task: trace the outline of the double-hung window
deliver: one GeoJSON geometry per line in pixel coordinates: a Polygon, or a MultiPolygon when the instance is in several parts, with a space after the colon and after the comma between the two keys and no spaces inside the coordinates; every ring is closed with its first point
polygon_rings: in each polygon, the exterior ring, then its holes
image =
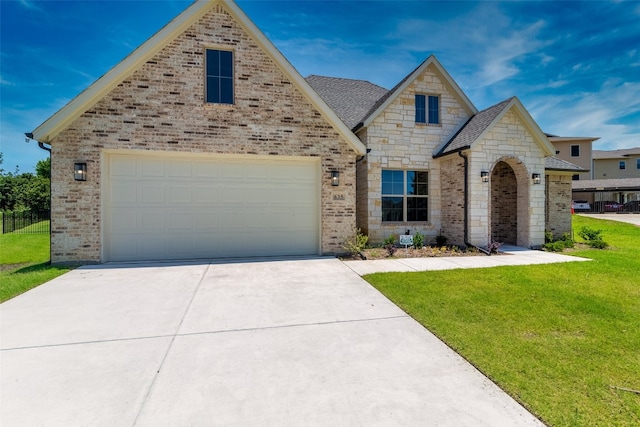
{"type": "Polygon", "coordinates": [[[234,102],[233,51],[206,49],[206,102],[218,104],[233,104],[234,102]]]}
{"type": "Polygon", "coordinates": [[[438,96],[415,94],[415,123],[434,124],[440,124],[439,115],[439,98],[438,96]]]}
{"type": "Polygon", "coordinates": [[[382,222],[424,222],[428,221],[428,172],[422,171],[382,170],[382,222]]]}
{"type": "Polygon", "coordinates": [[[639,158],[637,159],[636,160],[636,169],[640,170],[640,158],[639,158]]]}
{"type": "Polygon", "coordinates": [[[626,168],[626,161],[619,161],[619,169],[621,170],[625,170],[626,168]]]}

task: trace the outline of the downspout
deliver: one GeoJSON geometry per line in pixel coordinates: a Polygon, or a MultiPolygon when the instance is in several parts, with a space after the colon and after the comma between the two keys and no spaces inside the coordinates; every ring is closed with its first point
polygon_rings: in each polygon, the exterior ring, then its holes
{"type": "Polygon", "coordinates": [[[464,222],[463,220],[464,228],[464,244],[467,246],[473,247],[482,252],[490,256],[490,252],[484,249],[472,244],[468,240],[468,203],[469,199],[468,188],[468,156],[461,151],[458,151],[458,155],[463,158],[464,164],[464,222]]]}

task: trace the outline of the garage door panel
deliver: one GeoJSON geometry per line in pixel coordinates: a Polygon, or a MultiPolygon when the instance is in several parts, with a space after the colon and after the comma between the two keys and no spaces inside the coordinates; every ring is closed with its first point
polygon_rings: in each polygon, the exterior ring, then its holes
{"type": "Polygon", "coordinates": [[[164,177],[165,173],[165,161],[161,160],[153,160],[145,159],[140,162],[140,177],[164,177]]]}
{"type": "Polygon", "coordinates": [[[153,184],[143,184],[139,189],[137,199],[139,201],[143,204],[161,204],[165,202],[165,188],[155,183],[153,184]]]}
{"type": "Polygon", "coordinates": [[[257,160],[249,156],[245,159],[151,157],[126,154],[109,156],[108,195],[104,209],[105,221],[105,256],[107,260],[144,260],[316,254],[319,246],[319,206],[318,163],[314,161],[302,162],[271,160],[257,160]]]}

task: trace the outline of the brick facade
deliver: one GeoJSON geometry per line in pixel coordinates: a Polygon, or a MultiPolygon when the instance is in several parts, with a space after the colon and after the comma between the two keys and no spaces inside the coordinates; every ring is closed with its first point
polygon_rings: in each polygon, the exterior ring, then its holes
{"type": "Polygon", "coordinates": [[[451,156],[440,161],[440,172],[442,187],[442,194],[446,195],[442,200],[442,222],[440,231],[447,239],[447,243],[463,246],[465,245],[464,236],[464,212],[465,208],[464,199],[464,160],[459,156],[451,156]]]}
{"type": "Polygon", "coordinates": [[[222,6],[217,5],[60,133],[52,142],[52,262],[100,262],[102,241],[102,195],[105,152],[135,150],[186,153],[316,157],[321,159],[321,245],[323,253],[342,252],[343,239],[355,225],[356,154],[332,126],[261,49],[251,35],[235,22],[222,6]],[[228,49],[234,51],[235,79],[235,105],[214,105],[204,103],[204,53],[206,48],[228,49]],[[73,162],[87,162],[88,178],[86,182],[74,182],[72,174],[73,162]],[[331,170],[340,171],[340,187],[332,187],[329,176],[331,170]]]}
{"type": "Polygon", "coordinates": [[[572,187],[572,179],[571,175],[563,174],[551,174],[546,176],[546,230],[551,232],[555,238],[560,238],[565,233],[571,233],[572,229],[571,205],[572,187]]]}

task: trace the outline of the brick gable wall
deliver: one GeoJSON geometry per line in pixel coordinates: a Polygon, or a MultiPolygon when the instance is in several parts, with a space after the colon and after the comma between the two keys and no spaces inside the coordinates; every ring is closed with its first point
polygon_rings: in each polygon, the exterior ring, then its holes
{"type": "Polygon", "coordinates": [[[169,152],[248,155],[316,157],[321,159],[321,246],[324,253],[342,252],[343,239],[355,225],[355,152],[259,47],[254,39],[226,13],[220,5],[215,8],[173,41],[75,121],[52,141],[52,262],[99,262],[101,258],[101,196],[104,153],[113,150],[141,150],[169,152]],[[204,52],[207,47],[233,50],[235,65],[235,106],[204,104],[204,52]],[[77,160],[88,164],[88,178],[86,182],[73,181],[72,167],[77,160]],[[331,170],[340,170],[340,187],[331,187],[329,176],[331,170]]]}

